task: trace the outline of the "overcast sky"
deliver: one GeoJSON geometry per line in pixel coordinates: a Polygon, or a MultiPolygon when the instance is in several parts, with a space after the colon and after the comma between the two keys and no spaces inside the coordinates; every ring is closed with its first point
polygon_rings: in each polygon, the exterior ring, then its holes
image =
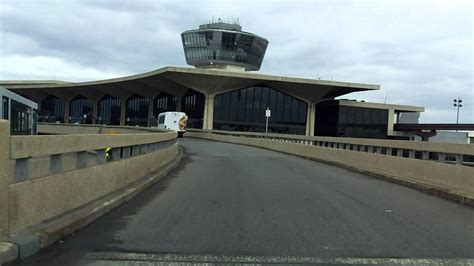
{"type": "Polygon", "coordinates": [[[377,84],[381,85],[381,91],[356,93],[342,97],[372,101],[423,106],[427,108],[421,122],[455,122],[456,110],[452,104],[453,98],[460,96],[464,103],[460,117],[461,123],[473,123],[474,106],[473,47],[473,4],[469,1],[382,1],[257,1],[174,1],[99,1],[0,0],[0,22],[1,44],[0,79],[53,79],[69,81],[87,81],[136,74],[168,66],[186,66],[180,36],[181,31],[195,28],[213,18],[239,19],[243,29],[267,38],[270,42],[260,72],[269,74],[377,84]]]}

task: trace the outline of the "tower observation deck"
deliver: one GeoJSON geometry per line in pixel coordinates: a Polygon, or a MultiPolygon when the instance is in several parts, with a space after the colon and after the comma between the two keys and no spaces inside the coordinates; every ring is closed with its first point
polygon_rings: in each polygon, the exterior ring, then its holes
{"type": "Polygon", "coordinates": [[[226,23],[219,21],[220,22],[200,25],[198,29],[185,31],[181,35],[186,61],[190,65],[200,68],[213,68],[235,70],[244,70],[246,71],[259,70],[268,44],[268,40],[252,33],[242,31],[242,27],[237,24],[226,23]]]}

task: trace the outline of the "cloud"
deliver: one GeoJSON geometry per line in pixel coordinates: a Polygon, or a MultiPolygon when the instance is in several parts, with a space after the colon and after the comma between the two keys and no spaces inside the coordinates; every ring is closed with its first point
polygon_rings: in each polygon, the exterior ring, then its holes
{"type": "Polygon", "coordinates": [[[464,101],[460,121],[466,123],[474,123],[472,8],[470,1],[308,1],[113,1],[43,1],[39,2],[5,0],[0,3],[1,64],[0,79],[62,79],[70,81],[91,80],[135,74],[169,65],[186,66],[181,45],[180,33],[206,22],[213,17],[226,19],[239,18],[244,31],[252,32],[269,39],[270,43],[260,72],[272,74],[348,81],[381,84],[381,91],[356,93],[342,97],[384,102],[402,104],[426,106],[426,112],[422,116],[422,122],[453,122],[455,115],[452,99],[461,95],[464,101]]]}

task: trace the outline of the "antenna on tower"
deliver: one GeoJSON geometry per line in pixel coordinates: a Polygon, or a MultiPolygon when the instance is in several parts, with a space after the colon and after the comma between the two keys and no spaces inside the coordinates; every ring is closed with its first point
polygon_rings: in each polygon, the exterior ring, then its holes
{"type": "Polygon", "coordinates": [[[388,89],[387,89],[384,101],[384,104],[386,104],[387,100],[388,93],[388,89]]]}

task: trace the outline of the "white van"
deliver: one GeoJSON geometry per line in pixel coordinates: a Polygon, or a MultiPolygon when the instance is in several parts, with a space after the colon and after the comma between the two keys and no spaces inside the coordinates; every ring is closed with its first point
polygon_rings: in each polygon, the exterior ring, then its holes
{"type": "Polygon", "coordinates": [[[186,131],[186,124],[188,119],[187,115],[183,112],[163,112],[158,115],[158,126],[157,124],[158,129],[165,130],[170,130],[177,131],[178,133],[178,137],[182,137],[183,135],[186,131]]]}

